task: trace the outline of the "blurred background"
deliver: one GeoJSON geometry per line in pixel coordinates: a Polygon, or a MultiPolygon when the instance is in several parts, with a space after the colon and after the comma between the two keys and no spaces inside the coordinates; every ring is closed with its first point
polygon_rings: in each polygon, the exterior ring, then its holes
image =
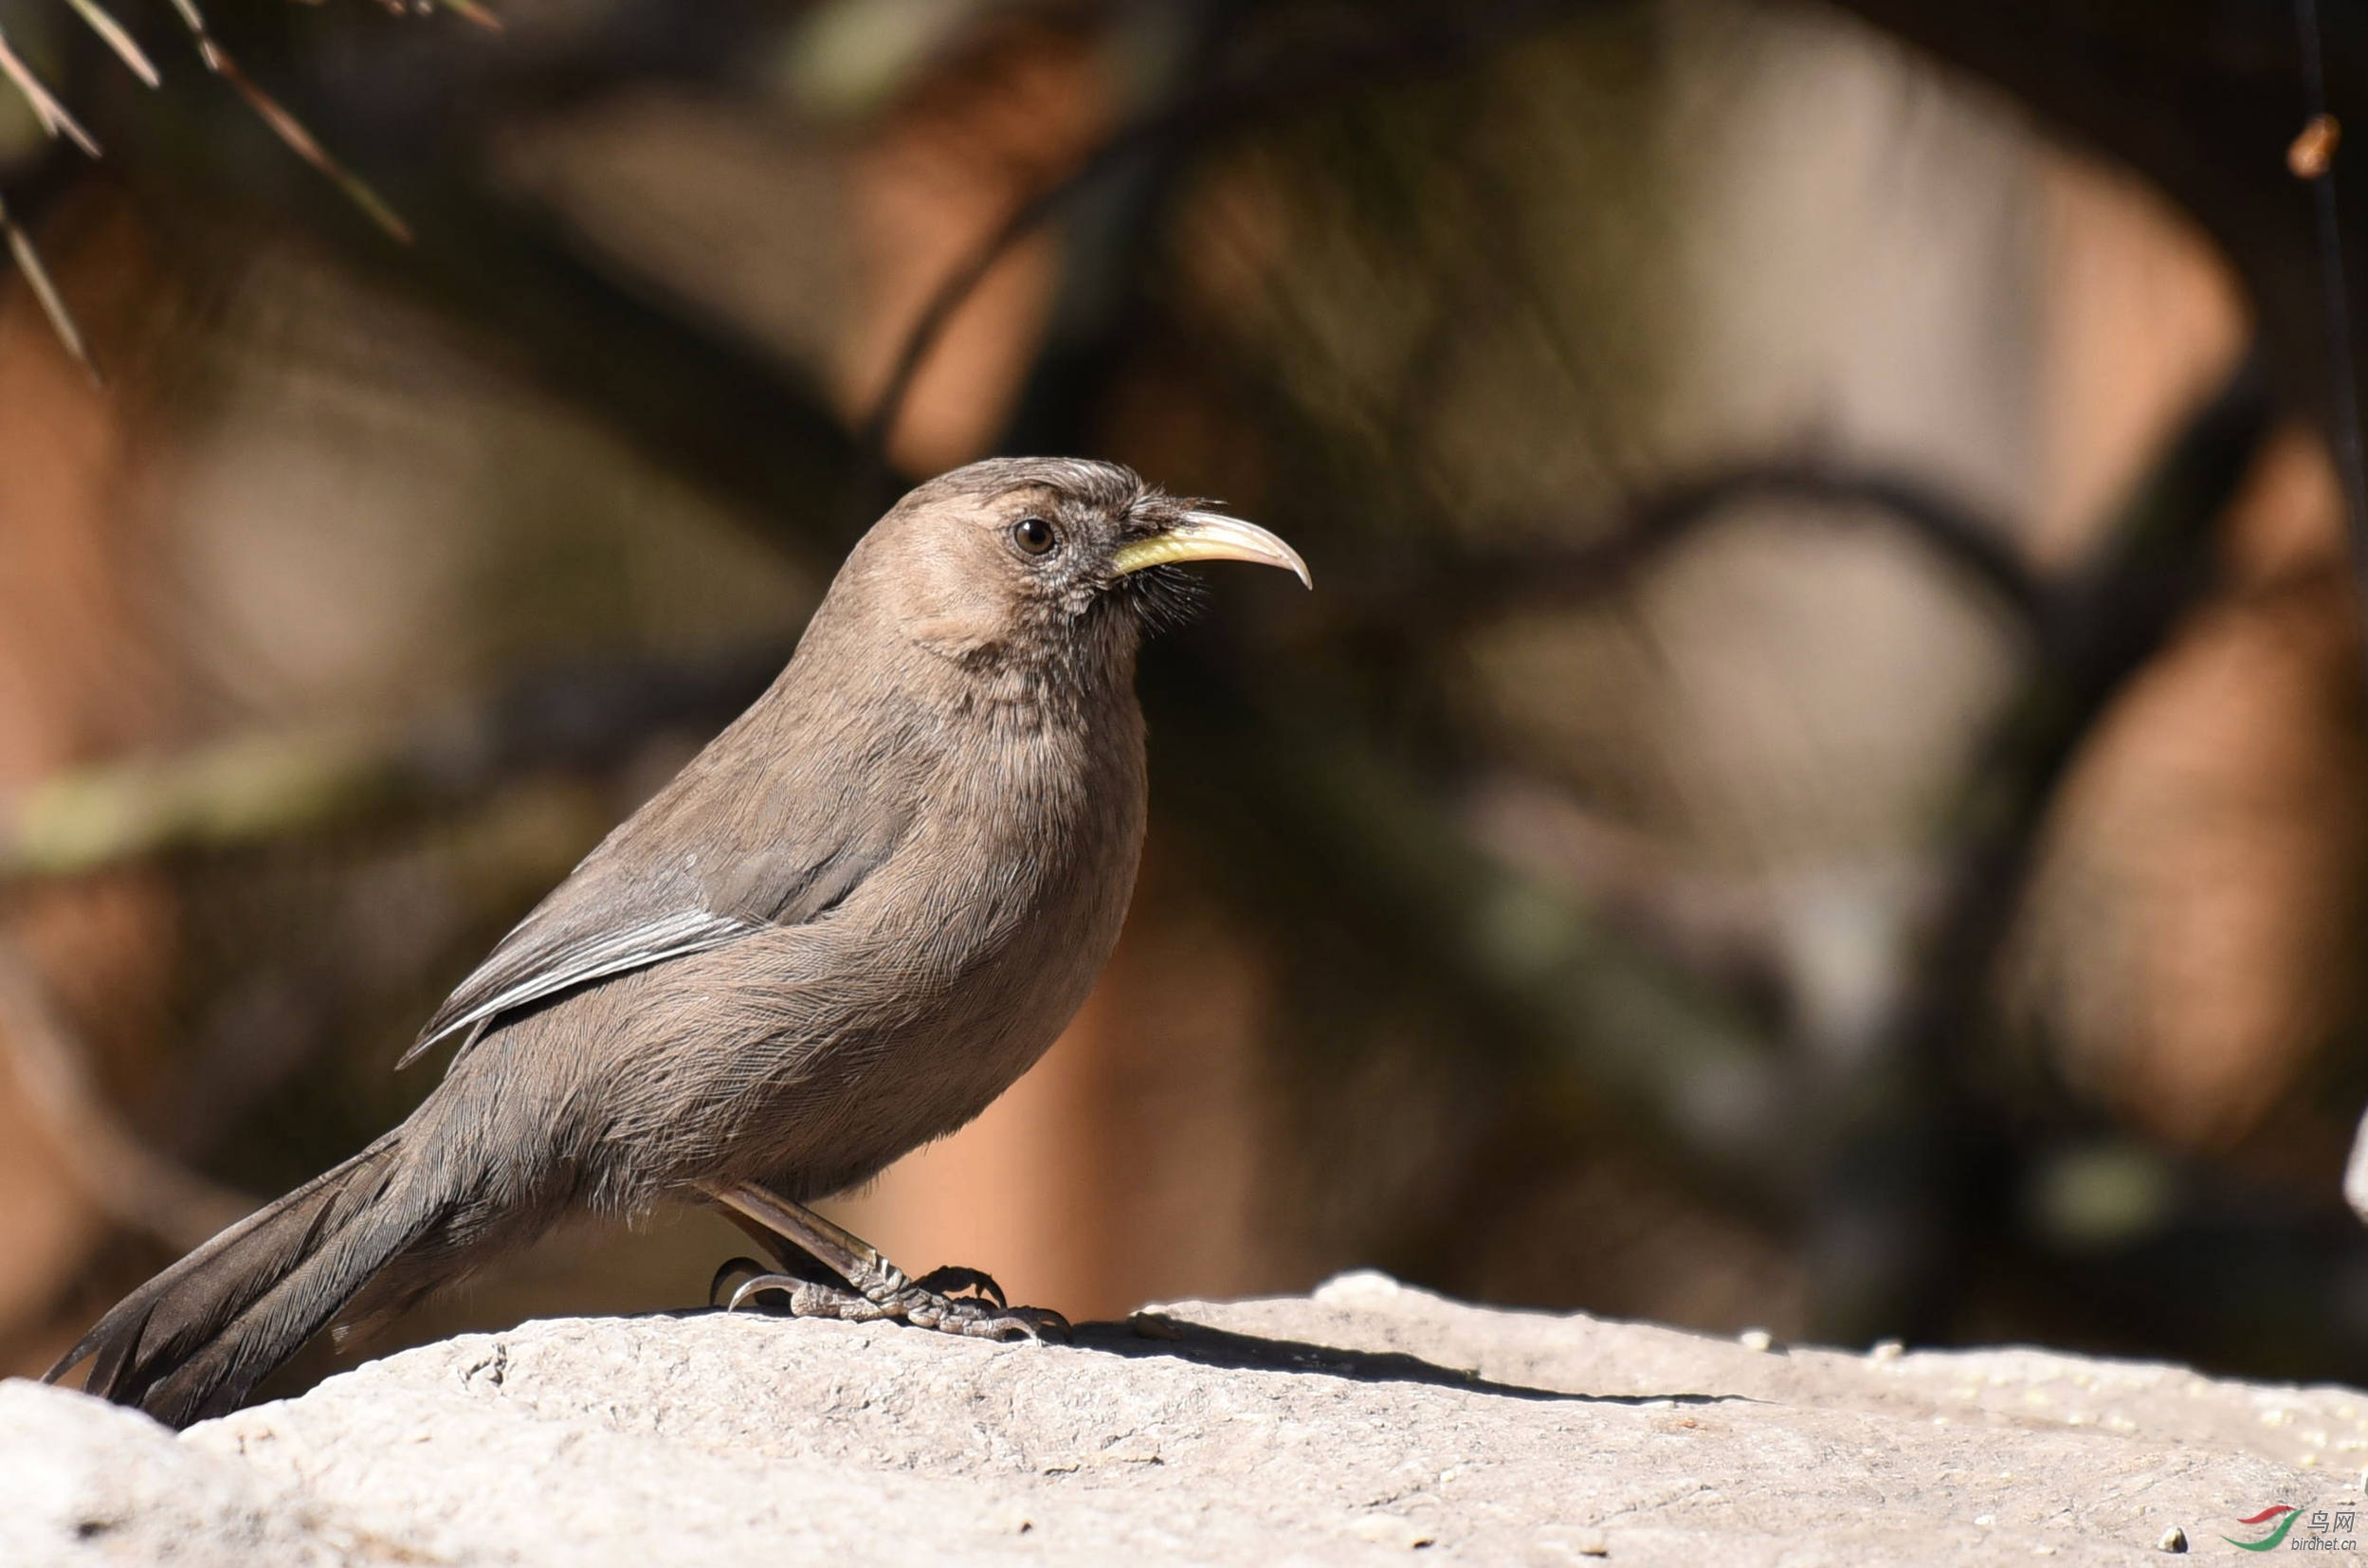
{"type": "MultiPolygon", "coordinates": [[[[0,0],[0,70],[40,78],[105,156],[47,135],[30,99],[0,91],[0,191],[104,384],[79,363],[22,264],[0,284],[0,1368],[37,1372],[126,1286],[403,1116],[438,1068],[389,1071],[425,1015],[501,932],[774,674],[849,540],[905,483],[997,450],[1103,455],[1275,527],[1309,556],[1319,589],[1212,571],[1209,612],[1147,656],[1154,823],[1130,925],[1096,995],[1043,1064],[970,1129],[904,1161],[835,1212],[912,1269],[959,1261],[1076,1318],[1165,1298],[1292,1290],[1362,1264],[1463,1297],[1840,1343],[2037,1340],[2265,1375],[2368,1380],[2368,1240],[2338,1192],[2368,1080],[2368,686],[2327,407],[2334,379],[2313,187],[2286,167],[2308,106],[2286,0],[508,0],[422,9],[215,1],[212,73],[172,8],[122,0],[117,47],[55,0],[0,0]]],[[[314,1347],[282,1390],[368,1350],[537,1314],[695,1307],[738,1232],[688,1212],[560,1235],[366,1343],[314,1347]]],[[[2368,85],[2368,7],[2325,0],[2332,106],[2368,85]]],[[[2341,234],[2368,261],[2368,193],[2339,152],[2341,234]]]]}

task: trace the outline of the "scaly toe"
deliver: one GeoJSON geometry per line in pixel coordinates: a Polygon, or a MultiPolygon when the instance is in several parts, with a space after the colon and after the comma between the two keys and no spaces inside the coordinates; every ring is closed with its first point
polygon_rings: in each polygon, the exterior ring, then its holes
{"type": "Polygon", "coordinates": [[[786,1273],[761,1271],[748,1259],[734,1259],[718,1271],[710,1299],[729,1312],[754,1307],[792,1317],[863,1322],[898,1319],[920,1329],[995,1340],[1067,1340],[1071,1328],[1065,1317],[1047,1309],[1004,1304],[997,1289],[993,1295],[950,1295],[931,1286],[951,1277],[955,1286],[993,1291],[993,1282],[974,1270],[939,1270],[927,1281],[874,1295],[786,1273]],[[722,1286],[733,1275],[749,1272],[725,1297],[722,1286]]]}
{"type": "Polygon", "coordinates": [[[1071,1326],[1060,1313],[1029,1306],[991,1306],[973,1299],[938,1297],[929,1322],[909,1311],[907,1320],[939,1331],[968,1337],[1008,1341],[1022,1340],[1067,1341],[1071,1326]]]}
{"type": "Polygon", "coordinates": [[[764,1273],[746,1280],[734,1290],[724,1308],[735,1312],[761,1297],[777,1297],[787,1316],[861,1322],[902,1316],[893,1304],[879,1304],[854,1292],[786,1273],[764,1273]]]}

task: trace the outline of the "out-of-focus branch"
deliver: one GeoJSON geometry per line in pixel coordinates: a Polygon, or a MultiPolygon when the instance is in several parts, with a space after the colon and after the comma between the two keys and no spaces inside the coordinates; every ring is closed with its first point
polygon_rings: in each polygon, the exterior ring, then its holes
{"type": "Polygon", "coordinates": [[[1834,1100],[1845,1115],[1833,1132],[1820,1234],[1818,1332],[1835,1342],[1861,1342],[1880,1333],[1929,1338],[1944,1331],[1957,1261],[1942,1255],[1947,1238],[1981,1231],[1998,1198],[1976,1174],[1986,1142],[2005,1142],[1988,1098],[1968,1086],[1975,1046],[1986,1030],[1988,992],[2057,788],[2093,729],[2130,677],[2160,649],[2201,598],[2212,577],[2212,531],[2236,494],[2268,428],[2269,406],[2258,358],[2249,356],[2213,398],[2192,415],[2122,507],[2106,552],[2054,604],[2050,655],[1995,733],[1972,778],[1963,833],[1946,898],[1920,954],[1904,1001],[1867,1064],[1834,1100]]]}
{"type": "Polygon", "coordinates": [[[1405,769],[1359,736],[1274,712],[1254,753],[1262,775],[1261,809],[1287,812],[1298,830],[1318,836],[1318,852],[1405,928],[1423,932],[1426,957],[1459,977],[1500,1018],[1513,1022],[1529,1079],[1553,1096],[1591,1105],[1683,1152],[1692,1168],[1751,1209],[1780,1208],[1802,1197],[1814,1150],[1799,1137],[1799,1090],[1775,1043],[1706,983],[1617,929],[1598,911],[1553,884],[1480,849],[1453,813],[1405,769]]]}
{"type": "Polygon", "coordinates": [[[0,939],[0,1054],[77,1186],[114,1221],[186,1252],[254,1208],[253,1200],[190,1169],[148,1145],[110,1108],[91,1079],[84,1048],[57,1014],[38,975],[12,944],[0,939]]]}
{"type": "Polygon", "coordinates": [[[875,510],[852,441],[817,389],[725,323],[658,281],[594,256],[558,221],[489,189],[476,158],[436,144],[387,170],[373,170],[375,186],[411,222],[416,244],[400,249],[349,219],[335,197],[303,185],[263,191],[207,150],[228,137],[238,117],[230,105],[184,104],[177,119],[141,102],[117,164],[134,182],[143,210],[189,250],[220,246],[225,213],[281,224],[294,209],[351,264],[394,293],[417,299],[494,337],[520,369],[556,396],[590,413],[650,460],[725,502],[733,519],[802,566],[829,565],[875,510]]]}
{"type": "Polygon", "coordinates": [[[716,728],[758,693],[786,657],[786,649],[769,644],[693,666],[612,665],[550,672],[520,681],[493,702],[449,713],[407,730],[368,731],[332,724],[269,734],[236,736],[181,756],[74,769],[32,788],[0,810],[0,881],[82,874],[170,852],[220,850],[480,796],[500,780],[536,769],[592,770],[617,761],[653,731],[671,724],[716,728]]]}
{"type": "Polygon", "coordinates": [[[24,793],[0,818],[0,880],[78,875],[172,850],[225,847],[282,836],[353,813],[400,786],[392,751],[355,733],[324,730],[240,737],[169,759],[76,769],[50,778],[24,793]]]}
{"type": "MultiPolygon", "coordinates": [[[[2284,153],[2305,119],[2293,7],[2277,0],[2157,0],[2138,6],[2061,0],[1840,0],[1843,9],[2001,89],[2049,125],[2134,169],[2205,228],[2244,279],[2275,389],[2287,405],[2323,410],[2331,378],[2309,188],[2286,172],[2284,153]]],[[[2325,15],[2327,73],[2339,108],[2368,75],[2368,28],[2358,7],[2329,7],[2325,15]]],[[[2360,159],[2338,157],[2333,173],[2346,188],[2347,247],[2368,241],[2368,208],[2356,199],[2360,159]]],[[[2357,320],[2363,280],[2351,281],[2357,320]]]]}
{"type": "MultiPolygon", "coordinates": [[[[485,184],[467,123],[439,123],[434,136],[337,117],[331,130],[347,146],[390,140],[405,149],[399,164],[370,170],[373,186],[411,222],[417,246],[398,250],[346,220],[338,205],[304,186],[258,187],[255,169],[228,167],[208,150],[234,140],[236,112],[212,100],[177,103],[172,115],[146,100],[126,106],[118,164],[139,184],[145,210],[166,215],[194,200],[214,224],[225,210],[305,211],[351,261],[405,292],[420,292],[521,350],[546,386],[586,407],[661,463],[727,500],[772,542],[810,564],[831,557],[876,511],[885,466],[866,460],[813,387],[660,283],[592,256],[559,224],[507,198],[485,184]]],[[[1266,119],[1299,114],[1355,90],[1451,68],[1535,26],[1602,5],[1607,0],[1509,0],[1483,9],[1456,9],[1373,27],[1330,48],[1302,50],[1216,79],[1118,133],[1078,170],[1019,204],[1005,224],[947,277],[910,331],[870,427],[887,428],[940,329],[1002,254],[1068,202],[1147,155],[1178,151],[1266,119]]],[[[597,75],[571,56],[556,75],[577,91],[597,75]]],[[[535,82],[505,80],[505,86],[534,98],[535,82]]]]}
{"type": "Polygon", "coordinates": [[[1813,1173],[1814,1147],[1797,1135],[1801,1109],[1776,1044],[1713,987],[1626,933],[1567,890],[1485,851],[1413,768],[1266,663],[1250,669],[1229,640],[1196,635],[1157,648],[1143,671],[1164,801],[1246,848],[1238,858],[1258,867],[1265,898],[1294,885],[1308,887],[1327,919],[1350,922],[1376,951],[1403,951],[1412,971],[1434,978],[1488,1022],[1479,1036],[1526,1104],[1549,1104],[1680,1155],[1679,1167],[1743,1208],[1782,1212],[1800,1202],[1813,1173]]]}
{"type": "Polygon", "coordinates": [[[1819,509],[1806,520],[1827,526],[1888,526],[1912,538],[1987,594],[2040,637],[2053,633],[2059,617],[2054,598],[2013,552],[2009,529],[1931,485],[1904,475],[1780,460],[1732,465],[1647,494],[1632,501],[1619,529],[1598,541],[1576,544],[1542,541],[1493,552],[1466,551],[1395,564],[1383,574],[1369,574],[1349,615],[1402,621],[1409,615],[1435,623],[1472,620],[1542,603],[1579,598],[1625,586],[1635,574],[1750,501],[1808,502],[1819,509]]]}
{"type": "Polygon", "coordinates": [[[944,277],[909,329],[864,430],[864,447],[880,464],[912,384],[957,311],[1009,250],[1085,191],[1136,161],[1149,155],[1171,155],[1257,124],[1302,113],[1352,92],[1457,68],[1486,48],[1508,42],[1527,28],[1600,6],[1606,0],[1511,0],[1487,9],[1448,8],[1439,15],[1416,17],[1376,36],[1361,37],[1328,49],[1291,54],[1230,75],[1217,68],[1211,80],[1111,136],[1076,168],[1018,201],[1002,222],[944,277]]]}

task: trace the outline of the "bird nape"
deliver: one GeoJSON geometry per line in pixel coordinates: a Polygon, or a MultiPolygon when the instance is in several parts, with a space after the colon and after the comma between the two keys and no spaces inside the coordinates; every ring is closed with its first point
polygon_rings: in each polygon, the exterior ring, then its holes
{"type": "Polygon", "coordinates": [[[983,1274],[945,1268],[917,1281],[805,1204],[870,1177],[904,1152],[967,1123],[1042,1054],[1082,1002],[1116,939],[1137,868],[1145,817],[1145,760],[1133,671],[1139,639],[1180,597],[1182,563],[1231,558],[1309,574],[1298,555],[1267,530],[1162,494],[1121,466],[1075,459],[995,459],[952,471],[906,494],[854,547],[774,684],[529,913],[428,1020],[410,1054],[456,1039],[444,1079],[410,1117],[358,1154],[209,1241],[110,1310],[47,1376],[91,1361],[86,1389],[178,1427],[231,1410],[332,1317],[391,1314],[580,1209],[629,1215],[665,1198],[712,1203],[756,1237],[772,1257],[729,1301],[772,1301],[794,1315],[886,1320],[985,1338],[1031,1337],[1066,1327],[1056,1313],[1010,1305],[983,1274]]]}

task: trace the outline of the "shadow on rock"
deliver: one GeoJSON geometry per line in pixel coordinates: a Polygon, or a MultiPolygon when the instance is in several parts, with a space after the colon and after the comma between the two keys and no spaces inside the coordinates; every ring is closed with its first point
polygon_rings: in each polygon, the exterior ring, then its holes
{"type": "Polygon", "coordinates": [[[1075,1326],[1071,1342],[1077,1347],[1131,1358],[1168,1357],[1212,1368],[1321,1375],[1365,1383],[1413,1383],[1519,1399],[1612,1405],[1752,1403],[1748,1396],[1690,1393],[1660,1395],[1593,1395],[1497,1381],[1401,1352],[1356,1350],[1298,1340],[1261,1338],[1154,1313],[1138,1313],[1123,1322],[1084,1322],[1075,1326]]]}

